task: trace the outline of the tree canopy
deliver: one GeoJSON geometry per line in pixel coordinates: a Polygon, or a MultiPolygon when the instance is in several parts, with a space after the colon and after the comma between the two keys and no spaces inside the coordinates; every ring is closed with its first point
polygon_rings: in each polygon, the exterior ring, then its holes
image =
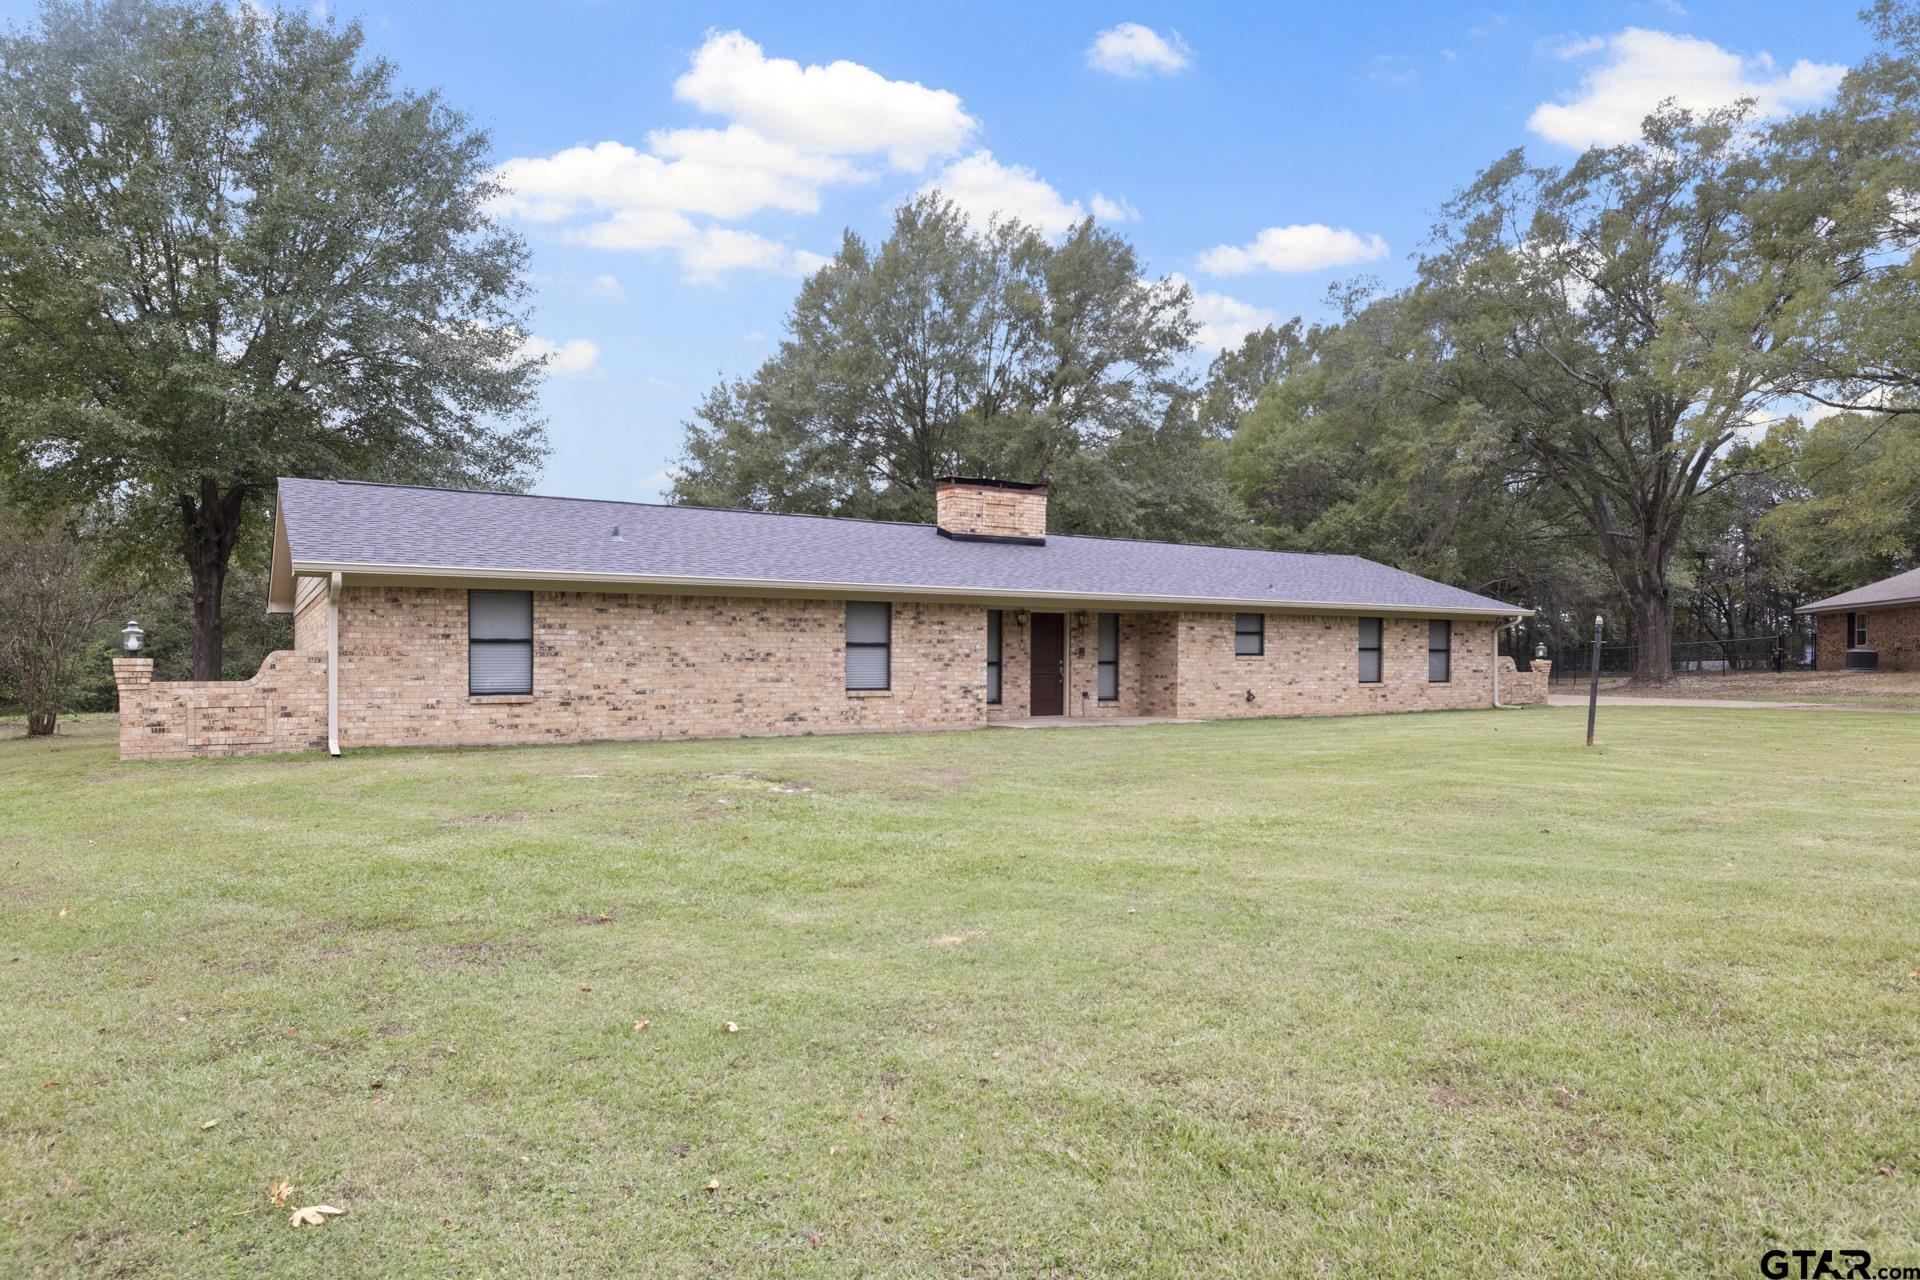
{"type": "Polygon", "coordinates": [[[1236,517],[1194,409],[1194,388],[1182,377],[1195,329],[1187,286],[1171,280],[1145,281],[1131,245],[1088,219],[1055,243],[1014,220],[976,228],[935,192],[902,206],[885,241],[876,247],[849,232],[832,262],[803,283],[779,351],[751,377],[714,387],[689,425],[675,501],[896,519],[930,519],[935,478],[956,473],[1015,479],[1061,478],[1052,518],[1062,530],[1108,533],[1191,531],[1225,537],[1236,517]]]}
{"type": "Polygon", "coordinates": [[[279,473],[505,486],[522,483],[544,452],[544,431],[531,414],[540,359],[524,354],[524,246],[485,212],[494,193],[485,135],[434,95],[403,91],[391,64],[364,55],[361,29],[260,6],[199,0],[52,1],[35,29],[0,39],[0,461],[13,499],[30,512],[87,511],[112,562],[127,564],[178,555],[191,576],[195,676],[219,675],[223,585],[235,550],[265,534],[261,500],[279,473]]]}

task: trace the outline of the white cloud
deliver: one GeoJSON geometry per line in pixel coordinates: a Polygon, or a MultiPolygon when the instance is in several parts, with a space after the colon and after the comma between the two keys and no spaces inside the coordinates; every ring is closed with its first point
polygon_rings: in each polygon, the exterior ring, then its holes
{"type": "Polygon", "coordinates": [[[1561,102],[1542,104],[1529,116],[1529,129],[1547,139],[1574,148],[1625,143],[1638,139],[1643,118],[1668,98],[1694,111],[1729,105],[1742,98],[1754,98],[1756,113],[1764,119],[1816,104],[1832,93],[1845,71],[1844,66],[1800,60],[1784,73],[1765,52],[1747,60],[1705,39],[1630,27],[1609,37],[1564,42],[1551,52],[1568,59],[1599,55],[1603,60],[1586,73],[1578,90],[1561,102]]]}
{"type": "Polygon", "coordinates": [[[588,285],[586,291],[590,296],[606,298],[616,301],[624,302],[628,300],[628,294],[623,284],[617,277],[610,274],[602,274],[595,277],[588,285]]]}
{"type": "Polygon", "coordinates": [[[1171,29],[1164,35],[1139,23],[1127,22],[1099,32],[1086,52],[1086,63],[1094,69],[1126,77],[1173,74],[1191,65],[1191,50],[1178,32],[1171,29]]]}
{"type": "MultiPolygon", "coordinates": [[[[948,165],[921,188],[921,193],[937,190],[978,225],[983,226],[997,216],[1003,219],[1018,219],[1052,238],[1062,235],[1090,216],[1088,206],[1066,197],[1029,167],[1003,163],[983,148],[948,165]]],[[[1138,210],[1126,199],[1111,199],[1097,192],[1090,199],[1092,215],[1105,222],[1138,220],[1138,210]]]]}
{"type": "Polygon", "coordinates": [[[1252,243],[1243,246],[1219,245],[1200,254],[1197,264],[1200,270],[1212,275],[1239,275],[1261,270],[1280,272],[1306,272],[1380,259],[1389,254],[1387,243],[1377,234],[1363,236],[1350,230],[1317,223],[1264,228],[1252,243]]]}
{"type": "Polygon", "coordinates": [[[684,474],[683,468],[670,465],[642,478],[639,483],[639,491],[644,495],[660,496],[684,474]]]}
{"type": "Polygon", "coordinates": [[[819,211],[823,188],[874,180],[881,166],[911,172],[959,151],[978,126],[955,94],[889,78],[847,60],[812,66],[766,56],[759,45],[738,32],[711,32],[675,85],[676,96],[726,120],[724,126],[659,129],[648,134],[645,151],[615,139],[570,147],[547,156],[510,158],[496,172],[507,191],[494,203],[497,212],[535,223],[563,224],[566,238],[600,247],[675,252],[691,276],[704,277],[735,269],[792,271],[816,268],[819,256],[787,250],[764,236],[715,225],[769,210],[801,214],[819,211]]]}
{"type": "MultiPolygon", "coordinates": [[[[1210,358],[1215,352],[1236,347],[1250,333],[1276,321],[1276,313],[1221,293],[1204,291],[1194,288],[1192,313],[1199,325],[1195,338],[1196,347],[1210,358]]],[[[1169,278],[1177,283],[1192,284],[1180,275],[1174,272],[1169,278]]]]}
{"type": "Polygon", "coordinates": [[[1001,164],[989,151],[979,150],[947,166],[922,188],[923,193],[937,188],[976,224],[984,225],[995,217],[1020,219],[1050,236],[1062,234],[1086,218],[1086,209],[1076,200],[1069,200],[1027,166],[1001,164]]]}
{"type": "Polygon", "coordinates": [[[751,344],[762,343],[766,341],[766,334],[756,329],[745,332],[739,339],[742,343],[751,344]]]}
{"type": "Polygon", "coordinates": [[[808,275],[826,260],[821,255],[794,248],[761,234],[723,226],[702,226],[679,214],[655,210],[620,210],[603,220],[567,234],[569,239],[598,248],[634,251],[671,251],[679,258],[686,280],[710,283],[729,271],[752,270],[776,274],[808,275]]]}
{"type": "Polygon", "coordinates": [[[911,82],[889,80],[863,65],[843,60],[804,67],[791,59],[767,59],[759,45],[737,31],[711,33],[674,89],[676,96],[709,112],[742,122],[766,136],[805,150],[833,154],[886,153],[896,169],[920,169],[932,158],[958,151],[977,126],[957,95],[911,82]]]}
{"type": "Polygon", "coordinates": [[[521,355],[548,358],[543,370],[548,376],[557,377],[581,376],[594,370],[598,362],[600,350],[594,342],[584,339],[571,339],[558,344],[546,338],[530,335],[521,344],[521,355]]]}

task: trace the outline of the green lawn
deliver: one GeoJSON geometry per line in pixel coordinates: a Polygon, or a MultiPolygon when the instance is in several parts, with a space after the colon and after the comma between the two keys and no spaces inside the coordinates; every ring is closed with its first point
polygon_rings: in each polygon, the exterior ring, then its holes
{"type": "Polygon", "coordinates": [[[1753,1275],[1767,1247],[1867,1247],[1879,1266],[1920,1260],[1920,717],[1603,709],[1601,750],[1582,750],[1583,710],[1541,710],[1067,731],[740,741],[118,765],[110,721],[84,722],[59,741],[0,743],[0,1275],[1110,1275],[1753,1275]],[[347,1215],[296,1231],[266,1192],[280,1178],[347,1215]]]}

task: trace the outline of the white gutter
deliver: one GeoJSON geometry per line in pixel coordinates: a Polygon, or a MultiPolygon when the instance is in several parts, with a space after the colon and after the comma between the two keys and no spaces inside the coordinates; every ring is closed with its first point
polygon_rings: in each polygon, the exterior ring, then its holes
{"type": "Polygon", "coordinates": [[[342,572],[331,572],[328,589],[328,637],[327,704],[328,750],[331,757],[339,757],[341,753],[339,742],[339,602],[342,586],[342,572]]]}
{"type": "Polygon", "coordinates": [[[599,588],[639,586],[728,594],[774,591],[800,591],[834,597],[920,597],[1022,601],[1039,603],[1161,605],[1216,610],[1323,612],[1506,619],[1529,615],[1536,611],[1434,605],[1408,606],[1357,601],[1267,600],[1198,596],[1148,596],[1106,592],[1074,592],[976,587],[951,587],[908,584],[622,574],[595,572],[517,570],[480,567],[298,561],[291,566],[295,574],[349,574],[388,577],[581,584],[599,588]]]}

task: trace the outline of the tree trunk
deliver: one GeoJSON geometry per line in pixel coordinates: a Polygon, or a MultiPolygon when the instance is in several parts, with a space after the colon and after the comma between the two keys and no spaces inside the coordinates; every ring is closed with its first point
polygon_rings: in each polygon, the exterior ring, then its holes
{"type": "Polygon", "coordinates": [[[1672,679],[1672,647],[1674,612],[1670,593],[1663,584],[1645,586],[1630,599],[1632,637],[1638,651],[1634,680],[1644,682],[1663,683],[1672,679]]]}
{"type": "Polygon", "coordinates": [[[27,718],[27,732],[30,737],[51,736],[55,733],[56,713],[52,711],[30,711],[27,718]]]}
{"type": "Polygon", "coordinates": [[[238,484],[222,492],[216,482],[208,478],[200,480],[198,497],[182,496],[179,501],[182,518],[181,550],[189,571],[193,680],[220,680],[223,656],[222,596],[231,556],[240,531],[246,489],[238,484]]]}

